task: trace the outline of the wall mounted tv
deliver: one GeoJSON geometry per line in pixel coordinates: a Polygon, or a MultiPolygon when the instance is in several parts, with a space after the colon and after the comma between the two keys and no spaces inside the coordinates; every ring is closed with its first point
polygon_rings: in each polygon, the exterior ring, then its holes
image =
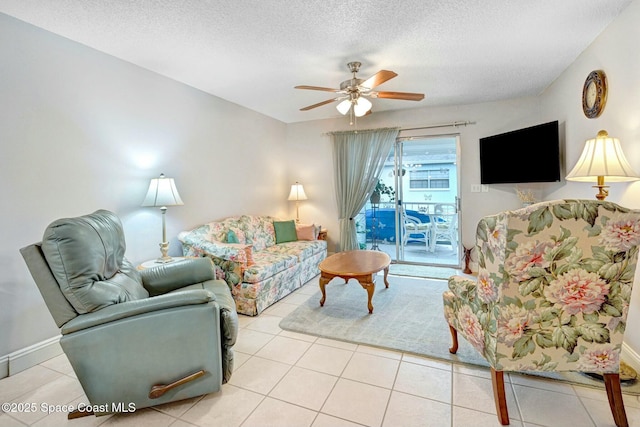
{"type": "Polygon", "coordinates": [[[482,184],[552,182],[560,181],[561,171],[559,129],[558,121],[551,122],[479,139],[481,179],[482,184]]]}

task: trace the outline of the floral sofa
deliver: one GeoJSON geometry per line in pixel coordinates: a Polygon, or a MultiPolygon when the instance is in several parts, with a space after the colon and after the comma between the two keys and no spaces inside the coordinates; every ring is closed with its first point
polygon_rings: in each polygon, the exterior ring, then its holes
{"type": "MultiPolygon", "coordinates": [[[[288,225],[269,216],[242,215],[204,224],[192,230],[181,232],[178,237],[182,244],[184,256],[206,256],[212,259],[216,267],[216,277],[226,281],[236,302],[237,312],[251,316],[255,315],[301,286],[319,273],[318,265],[327,256],[327,245],[325,240],[317,240],[317,231],[313,225],[315,232],[310,236],[280,243],[276,235],[276,226],[288,225]]],[[[298,235],[304,234],[298,229],[298,235]]]]}

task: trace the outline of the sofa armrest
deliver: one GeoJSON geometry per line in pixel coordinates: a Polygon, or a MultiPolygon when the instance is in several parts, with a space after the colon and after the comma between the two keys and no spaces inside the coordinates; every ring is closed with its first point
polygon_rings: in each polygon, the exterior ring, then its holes
{"type": "Polygon", "coordinates": [[[71,320],[61,327],[61,331],[63,335],[126,318],[133,317],[146,313],[184,306],[193,305],[205,304],[215,300],[215,296],[212,292],[204,290],[190,290],[186,291],[179,291],[160,296],[114,304],[93,312],[81,315],[71,320]]]}
{"type": "Polygon", "coordinates": [[[154,296],[162,294],[196,283],[200,283],[209,280],[215,279],[214,269],[211,260],[203,258],[195,258],[160,265],[145,269],[141,271],[143,285],[150,295],[154,296]]]}
{"type": "Polygon", "coordinates": [[[247,247],[250,251],[251,246],[249,245],[234,243],[226,243],[213,240],[207,240],[194,233],[181,232],[178,237],[183,246],[194,248],[197,252],[203,253],[207,255],[217,257],[229,261],[237,262],[241,264],[246,264],[247,260],[247,247]]]}

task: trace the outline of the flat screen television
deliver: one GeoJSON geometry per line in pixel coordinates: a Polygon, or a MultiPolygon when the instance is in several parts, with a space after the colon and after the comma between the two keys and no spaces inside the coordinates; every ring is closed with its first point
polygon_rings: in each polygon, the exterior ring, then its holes
{"type": "Polygon", "coordinates": [[[558,120],[538,125],[479,139],[480,158],[481,184],[552,182],[560,181],[561,177],[560,145],[558,120]]]}

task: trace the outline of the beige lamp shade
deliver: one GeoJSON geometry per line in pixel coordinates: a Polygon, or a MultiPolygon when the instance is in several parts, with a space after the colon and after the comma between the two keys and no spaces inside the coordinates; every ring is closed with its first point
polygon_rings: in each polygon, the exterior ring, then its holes
{"type": "Polygon", "coordinates": [[[151,207],[176,206],[184,204],[178,192],[173,178],[166,178],[164,174],[161,174],[159,178],[151,179],[148,191],[142,204],[145,207],[151,207]]]}
{"type": "Polygon", "coordinates": [[[582,153],[577,163],[566,177],[569,181],[592,182],[597,182],[596,187],[600,189],[600,193],[596,197],[602,201],[608,193],[605,189],[604,183],[605,179],[609,182],[619,182],[632,181],[640,179],[627,160],[622,150],[619,139],[610,137],[606,131],[602,130],[598,134],[596,138],[587,140],[582,153]]]}
{"type": "Polygon", "coordinates": [[[307,197],[304,190],[303,185],[297,182],[291,186],[291,188],[290,193],[288,197],[288,201],[294,201],[307,200],[307,197]]]}

